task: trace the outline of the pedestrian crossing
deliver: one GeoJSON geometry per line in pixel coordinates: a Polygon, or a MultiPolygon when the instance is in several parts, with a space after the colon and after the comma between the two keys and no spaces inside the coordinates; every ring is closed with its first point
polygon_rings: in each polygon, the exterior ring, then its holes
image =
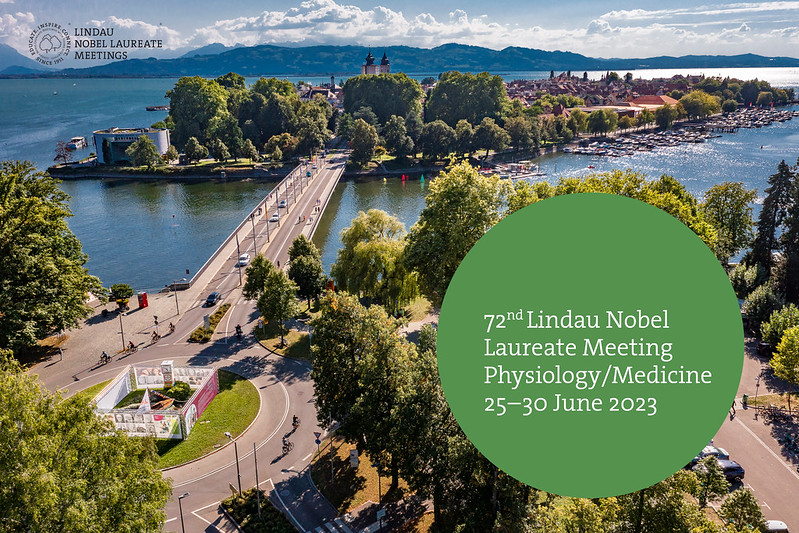
{"type": "Polygon", "coordinates": [[[339,516],[332,521],[324,524],[320,526],[315,529],[315,533],[355,533],[339,516]]]}

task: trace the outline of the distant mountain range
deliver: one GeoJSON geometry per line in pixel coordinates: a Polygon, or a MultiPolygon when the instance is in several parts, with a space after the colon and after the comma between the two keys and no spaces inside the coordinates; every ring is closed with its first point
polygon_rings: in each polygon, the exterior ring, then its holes
{"type": "Polygon", "coordinates": [[[24,56],[18,52],[12,47],[5,44],[0,44],[0,75],[9,74],[33,74],[46,71],[46,67],[29,58],[24,56]]]}
{"type": "MultiPolygon", "coordinates": [[[[86,68],[72,68],[55,71],[39,72],[13,71],[14,65],[31,69],[39,65],[17,53],[26,63],[10,63],[0,54],[0,76],[33,77],[173,77],[198,75],[208,77],[216,77],[231,71],[246,76],[276,76],[283,75],[306,76],[353,75],[359,73],[367,51],[365,46],[325,46],[291,47],[265,45],[229,48],[219,44],[212,44],[172,59],[132,59],[86,68]]],[[[524,71],[564,71],[658,69],[670,68],[683,69],[745,67],[799,67],[799,59],[786,57],[768,57],[751,54],[730,56],[692,55],[679,57],[663,56],[642,59],[592,58],[570,52],[541,50],[517,47],[509,47],[499,51],[481,47],[456,44],[447,44],[430,49],[401,46],[391,46],[372,50],[378,61],[384,51],[390,60],[392,72],[423,73],[436,74],[447,70],[503,72],[524,71]]],[[[0,53],[10,47],[1,44],[0,53]]]]}

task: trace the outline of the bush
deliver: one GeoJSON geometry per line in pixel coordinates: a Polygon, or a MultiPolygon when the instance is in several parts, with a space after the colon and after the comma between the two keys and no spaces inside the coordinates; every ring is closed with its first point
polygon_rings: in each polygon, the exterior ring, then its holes
{"type": "Polygon", "coordinates": [[[210,317],[210,329],[206,329],[203,325],[193,331],[189,338],[189,342],[202,342],[200,343],[209,342],[216,327],[229,308],[231,307],[231,304],[225,303],[218,308],[210,317]]]}
{"type": "Polygon", "coordinates": [[[742,307],[742,312],[752,321],[756,327],[764,322],[776,311],[782,308],[784,304],[782,297],[774,291],[770,282],[759,286],[748,295],[742,307]]]}
{"type": "Polygon", "coordinates": [[[192,391],[188,383],[181,381],[177,381],[171,388],[165,391],[166,395],[180,402],[188,400],[192,396],[192,391]]]}
{"type": "Polygon", "coordinates": [[[795,326],[799,326],[799,309],[795,304],[790,304],[785,307],[771,314],[768,320],[761,325],[761,339],[775,347],[779,344],[785,331],[790,328],[795,326]]]}
{"type": "Polygon", "coordinates": [[[733,112],[737,110],[737,103],[735,100],[727,99],[729,100],[725,100],[722,104],[722,111],[725,113],[733,112]]]}
{"type": "Polygon", "coordinates": [[[759,267],[756,265],[749,267],[744,263],[740,263],[733,268],[728,274],[731,283],[738,298],[745,298],[755,289],[758,284],[759,278],[758,274],[759,267]]]}
{"type": "Polygon", "coordinates": [[[261,512],[261,520],[258,516],[257,503],[257,497],[254,488],[245,491],[239,496],[231,496],[221,502],[223,507],[236,521],[245,533],[292,533],[296,530],[282,513],[274,507],[270,500],[260,490],[261,512]]]}

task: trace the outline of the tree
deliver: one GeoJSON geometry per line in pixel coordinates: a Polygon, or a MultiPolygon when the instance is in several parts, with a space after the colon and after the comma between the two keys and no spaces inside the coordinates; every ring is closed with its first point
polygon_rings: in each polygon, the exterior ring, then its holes
{"type": "Polygon", "coordinates": [[[83,532],[128,531],[151,532],[161,531],[166,517],[163,509],[171,493],[171,483],[157,470],[158,458],[153,440],[116,433],[107,418],[98,417],[91,406],[89,398],[78,396],[65,400],[43,388],[35,377],[25,372],[11,359],[0,360],[0,438],[4,444],[4,451],[0,455],[0,472],[4,485],[0,493],[0,520],[7,531],[44,531],[83,532]]]}
{"type": "Polygon", "coordinates": [[[289,133],[286,132],[281,134],[270,137],[264,147],[264,151],[274,160],[280,160],[286,157],[290,157],[297,149],[299,143],[298,139],[294,137],[289,133]]]}
{"type": "Polygon", "coordinates": [[[317,298],[324,290],[327,280],[321,261],[320,254],[315,245],[301,233],[293,242],[289,250],[289,262],[288,277],[297,284],[299,297],[307,299],[309,307],[311,298],[317,298]]]}
{"type": "Polygon", "coordinates": [[[361,166],[364,166],[371,161],[375,154],[375,149],[378,143],[378,135],[374,126],[359,118],[355,120],[351,135],[350,146],[352,150],[350,158],[353,162],[361,166]]]}
{"type": "Polygon", "coordinates": [[[702,117],[717,113],[721,110],[721,105],[718,97],[709,94],[701,90],[695,90],[679,99],[679,102],[683,107],[689,118],[702,117]]]}
{"type": "Polygon", "coordinates": [[[465,162],[452,167],[434,180],[425,199],[426,207],[422,210],[418,222],[410,229],[405,254],[406,265],[418,273],[420,288],[436,306],[440,306],[447,287],[462,259],[482,235],[501,219],[506,198],[510,192],[510,184],[501,182],[498,176],[485,177],[465,162]]]}
{"type": "Polygon", "coordinates": [[[626,115],[620,117],[618,123],[618,127],[623,130],[627,130],[633,127],[634,121],[630,116],[626,115]]]}
{"type": "Polygon", "coordinates": [[[377,116],[370,107],[366,106],[362,106],[355,111],[352,115],[353,120],[361,119],[365,121],[366,123],[375,127],[375,129],[380,129],[381,125],[377,116]]]}
{"type": "Polygon", "coordinates": [[[169,148],[168,148],[163,157],[166,162],[171,162],[178,159],[179,154],[175,146],[170,144],[169,148]]]}
{"type": "Polygon", "coordinates": [[[230,152],[224,142],[219,139],[214,139],[211,144],[211,152],[215,160],[219,162],[224,162],[228,160],[231,156],[230,152]]]}
{"type": "MultiPolygon", "coordinates": [[[[781,341],[777,344],[775,356],[770,360],[770,364],[776,376],[784,380],[793,386],[799,385],[799,326],[794,326],[784,331],[781,341]]],[[[788,405],[790,411],[790,393],[788,396],[788,405]]]]}
{"type": "MultiPolygon", "coordinates": [[[[71,149],[67,147],[67,141],[57,141],[55,151],[56,154],[54,160],[56,162],[60,162],[65,164],[72,161],[73,153],[71,149]]],[[[110,160],[110,158],[105,160],[110,160]]]]}
{"type": "Polygon", "coordinates": [[[456,125],[455,132],[455,142],[454,149],[457,153],[466,154],[471,154],[473,150],[474,136],[474,127],[466,120],[461,118],[456,125]]]}
{"type": "Polygon", "coordinates": [[[180,78],[173,88],[166,93],[166,97],[170,99],[170,116],[175,125],[172,131],[172,139],[176,146],[185,148],[185,144],[190,137],[195,137],[202,143],[209,141],[208,128],[213,118],[227,112],[227,92],[216,81],[197,76],[180,78]]]}
{"type": "Polygon", "coordinates": [[[246,89],[245,78],[237,73],[230,72],[226,74],[215,79],[216,82],[222,87],[229,89],[246,89]]]}
{"type": "Polygon", "coordinates": [[[7,161],[0,163],[0,255],[0,279],[3,285],[0,294],[0,348],[18,348],[35,344],[37,340],[57,332],[78,326],[80,320],[90,315],[93,309],[85,304],[88,293],[104,295],[99,279],[90,275],[85,267],[88,257],[82,252],[80,242],[70,230],[65,219],[71,215],[69,208],[69,196],[58,187],[59,182],[48,175],[37,171],[31,162],[7,161]]]}
{"type": "Polygon", "coordinates": [[[567,126],[576,134],[580,132],[584,132],[587,130],[588,118],[588,114],[579,109],[574,109],[576,110],[572,111],[567,122],[567,126]]]}
{"type": "Polygon", "coordinates": [[[598,133],[603,135],[610,132],[614,131],[618,122],[618,115],[611,110],[601,109],[590,113],[587,118],[587,130],[592,133],[598,133]]]}
{"type": "Polygon", "coordinates": [[[761,334],[762,340],[775,347],[779,344],[786,330],[792,327],[799,326],[799,307],[791,303],[771,314],[768,320],[761,324],[761,334]]]}
{"type": "Polygon", "coordinates": [[[415,148],[413,140],[408,136],[405,121],[402,116],[392,115],[386,123],[383,129],[383,134],[385,141],[386,148],[398,157],[405,157],[412,154],[415,148]]]}
{"type": "Polygon", "coordinates": [[[757,328],[764,322],[776,311],[780,309],[785,305],[782,296],[776,293],[773,288],[771,282],[767,282],[754,289],[746,298],[742,306],[742,311],[754,324],[757,328]]]}
{"type": "Polygon", "coordinates": [[[442,120],[451,127],[455,126],[459,120],[466,119],[472,124],[476,124],[484,117],[498,119],[502,114],[503,107],[507,105],[508,99],[504,83],[501,77],[484,72],[479,74],[462,73],[455,71],[443,73],[435,87],[431,90],[427,102],[427,113],[426,117],[428,121],[442,120]]]}
{"type": "Polygon", "coordinates": [[[147,135],[141,135],[138,139],[129,146],[124,152],[134,166],[147,166],[148,170],[151,170],[163,162],[160,154],[154,142],[147,135]]]}
{"type": "Polygon", "coordinates": [[[252,260],[246,269],[246,279],[242,291],[243,296],[249,300],[258,300],[265,291],[267,280],[272,272],[276,270],[271,261],[265,257],[262,253],[258,253],[252,260]]]}
{"type": "Polygon", "coordinates": [[[529,119],[521,116],[507,118],[505,125],[505,129],[509,137],[509,142],[517,151],[523,148],[528,148],[533,145],[533,139],[529,119]]]}
{"type": "Polygon", "coordinates": [[[760,531],[766,531],[765,519],[757,499],[749,488],[739,488],[732,492],[721,505],[718,512],[719,516],[724,520],[743,530],[748,527],[760,531]]]}
{"type": "Polygon", "coordinates": [[[737,103],[735,100],[731,99],[726,99],[722,104],[722,112],[726,113],[730,113],[736,111],[737,109],[737,103]]]}
{"type": "Polygon", "coordinates": [[[778,166],[778,172],[768,178],[769,187],[765,190],[766,194],[758,221],[758,232],[751,251],[751,263],[761,265],[766,271],[770,270],[773,262],[771,253],[780,246],[777,237],[777,231],[787,216],[794,186],[793,182],[796,177],[784,160],[778,166]]]}
{"type": "Polygon", "coordinates": [[[475,129],[474,140],[475,147],[486,148],[486,158],[490,150],[499,151],[503,150],[507,145],[510,140],[508,133],[502,128],[490,117],[484,117],[480,123],[475,129]]]}
{"type": "Polygon", "coordinates": [[[762,268],[756,265],[748,266],[744,261],[737,265],[729,272],[728,276],[735,291],[738,298],[745,299],[759,283],[759,273],[762,268]]]}
{"type": "Polygon", "coordinates": [[[332,119],[333,111],[331,105],[320,95],[316,95],[313,100],[301,103],[300,107],[297,113],[297,121],[296,136],[298,140],[298,150],[303,153],[307,153],[314,149],[321,148],[330,138],[331,133],[328,128],[329,121],[332,119]]]}
{"type": "Polygon", "coordinates": [[[257,302],[257,306],[263,317],[267,320],[274,320],[278,321],[281,338],[281,345],[285,345],[284,336],[286,332],[285,321],[295,317],[299,312],[299,306],[295,296],[298,290],[297,285],[287,277],[282,270],[273,269],[268,275],[265,281],[264,289],[257,302]]]}
{"type": "Polygon", "coordinates": [[[258,150],[254,145],[250,139],[246,139],[243,144],[241,151],[241,157],[252,160],[250,162],[256,162],[260,159],[258,150]]]}
{"type": "Polygon", "coordinates": [[[395,74],[359,75],[347,79],[342,88],[343,96],[343,106],[346,113],[355,113],[359,108],[366,107],[371,109],[375,113],[376,121],[373,125],[383,125],[394,115],[404,117],[411,113],[420,114],[422,107],[421,103],[424,93],[419,82],[410,78],[404,73],[395,74]]]}
{"type": "Polygon", "coordinates": [[[115,301],[120,309],[126,308],[128,305],[129,299],[133,296],[134,292],[130,285],[122,283],[111,285],[110,292],[110,298],[115,301]]]}
{"type": "Polygon", "coordinates": [[[215,146],[219,146],[215,141],[220,141],[229,150],[229,155],[222,160],[226,160],[232,155],[235,159],[239,156],[244,143],[242,132],[235,117],[229,113],[225,112],[214,117],[209,121],[208,132],[208,136],[212,141],[212,151],[217,157],[217,153],[213,148],[215,146]]]}
{"type": "Polygon", "coordinates": [[[342,113],[337,117],[336,126],[336,134],[341,137],[348,140],[351,138],[351,133],[354,126],[354,120],[351,114],[347,113],[342,113]]]}
{"type": "Polygon", "coordinates": [[[341,232],[342,247],[338,252],[336,261],[331,270],[331,275],[340,289],[375,300],[387,307],[389,311],[396,313],[419,294],[416,277],[404,264],[405,233],[404,227],[399,220],[382,211],[373,209],[366,213],[360,212],[349,227],[341,232]]]}
{"type": "Polygon", "coordinates": [[[760,91],[756,101],[756,105],[762,107],[768,107],[772,105],[774,98],[773,93],[765,91],[760,91]]]}
{"type": "Polygon", "coordinates": [[[712,186],[705,194],[705,200],[701,206],[710,221],[717,230],[718,236],[715,253],[721,262],[726,265],[730,257],[749,246],[752,241],[754,225],[751,203],[756,199],[756,190],[749,190],[745,188],[742,182],[726,182],[712,186]]]}
{"type": "Polygon", "coordinates": [[[455,132],[448,124],[441,120],[438,120],[428,123],[423,126],[417,145],[420,148],[424,155],[433,159],[441,159],[451,152],[455,142],[455,132]]]}
{"type": "Polygon", "coordinates": [[[655,122],[655,115],[648,109],[644,109],[636,118],[636,125],[640,126],[644,126],[655,122]]]}
{"type": "Polygon", "coordinates": [[[723,496],[729,492],[729,484],[715,456],[708,456],[699,461],[698,465],[693,470],[697,477],[698,483],[694,491],[694,495],[702,508],[706,507],[708,501],[723,496]]]}
{"type": "Polygon", "coordinates": [[[185,147],[185,153],[188,160],[191,161],[200,162],[198,161],[207,157],[209,153],[208,149],[204,146],[200,144],[196,137],[192,137],[187,140],[185,147]]]}
{"type": "Polygon", "coordinates": [[[679,116],[679,111],[673,106],[667,104],[657,109],[654,114],[655,121],[662,130],[666,130],[671,128],[674,122],[679,116]]]}
{"type": "Polygon", "coordinates": [[[415,145],[418,145],[419,139],[424,125],[420,113],[409,113],[405,118],[406,130],[408,135],[413,141],[415,145]]]}
{"type": "Polygon", "coordinates": [[[780,240],[784,254],[784,261],[783,270],[778,277],[778,283],[788,302],[799,303],[799,177],[799,173],[793,172],[793,181],[791,185],[783,231],[780,240]]]}

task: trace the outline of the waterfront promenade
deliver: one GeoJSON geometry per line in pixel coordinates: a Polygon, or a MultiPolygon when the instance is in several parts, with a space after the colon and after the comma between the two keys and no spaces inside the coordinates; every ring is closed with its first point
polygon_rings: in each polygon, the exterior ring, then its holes
{"type": "MultiPolygon", "coordinates": [[[[151,295],[149,308],[138,309],[133,298],[130,311],[121,316],[111,313],[105,319],[100,311],[115,305],[97,306],[94,313],[80,329],[68,331],[63,360],[58,357],[34,365],[31,369],[49,389],[62,389],[67,395],[111,378],[128,364],[172,360],[177,364],[212,365],[239,373],[252,381],[258,389],[261,399],[261,409],[251,427],[237,438],[243,488],[255,486],[253,447],[258,451],[260,485],[300,530],[311,530],[333,520],[337,513],[314,488],[305,473],[315,448],[313,432],[326,432],[317,426],[309,364],[272,354],[255,341],[251,333],[259,317],[255,304],[241,296],[242,269],[235,266],[239,253],[263,252],[268,258],[285,270],[288,260],[288,248],[300,233],[311,236],[344,169],[348,153],[334,150],[318,163],[318,168],[299,169],[280,183],[232,233],[191,281],[181,284],[187,289],[151,295]],[[208,344],[187,343],[188,336],[214,308],[202,307],[206,294],[217,290],[231,307],[208,344]],[[281,451],[281,436],[292,433],[291,418],[295,413],[302,421],[302,426],[291,438],[296,447],[285,457],[281,451]],[[118,353],[122,347],[122,328],[126,340],[139,345],[139,351],[129,356],[118,353]],[[158,316],[161,340],[151,344],[150,336],[155,327],[153,315],[158,316]],[[113,356],[112,363],[100,366],[96,363],[103,349],[113,356]],[[246,336],[239,342],[235,334],[235,324],[242,324],[246,336]],[[275,212],[280,214],[280,222],[267,222],[275,212]],[[169,321],[176,325],[175,333],[167,334],[169,321]],[[281,201],[286,201],[286,208],[278,207],[281,201]]],[[[173,499],[167,506],[167,531],[180,531],[177,497],[186,492],[191,493],[182,502],[186,531],[235,531],[219,510],[219,501],[230,495],[229,483],[236,484],[236,466],[233,446],[228,445],[203,459],[164,472],[173,482],[173,499]]]]}

